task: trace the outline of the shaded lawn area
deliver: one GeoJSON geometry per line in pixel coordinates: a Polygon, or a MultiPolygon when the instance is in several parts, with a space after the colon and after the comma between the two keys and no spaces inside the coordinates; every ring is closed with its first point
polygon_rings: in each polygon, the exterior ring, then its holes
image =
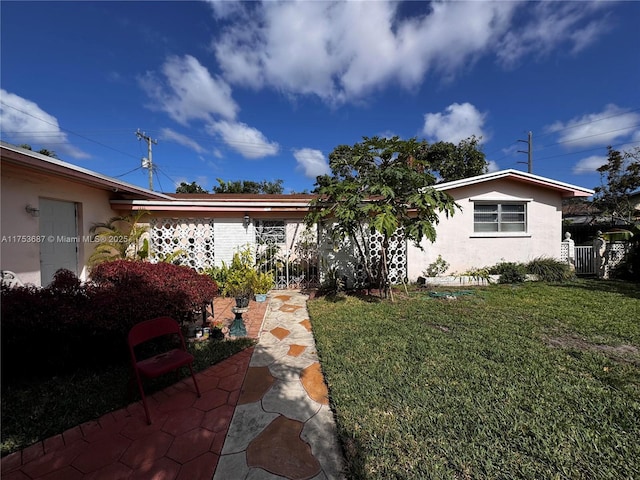
{"type": "MultiPolygon", "coordinates": [[[[31,381],[22,385],[2,386],[1,402],[2,436],[1,452],[3,456],[90,420],[94,420],[106,413],[126,406],[140,399],[135,382],[129,385],[132,373],[128,363],[99,372],[83,369],[69,375],[31,381]]],[[[229,341],[210,341],[188,344],[188,348],[195,358],[194,365],[194,372],[199,372],[255,344],[254,340],[248,337],[229,341]]],[[[177,374],[169,374],[153,379],[144,379],[144,384],[147,395],[175,383],[178,379],[189,375],[188,369],[184,368],[177,374]]]]}
{"type": "Polygon", "coordinates": [[[318,349],[351,479],[454,479],[479,478],[528,479],[554,478],[599,479],[640,478],[640,285],[592,280],[582,280],[567,284],[527,283],[519,286],[499,285],[480,288],[454,301],[429,297],[426,291],[400,295],[395,304],[351,298],[312,300],[308,306],[318,349]]]}

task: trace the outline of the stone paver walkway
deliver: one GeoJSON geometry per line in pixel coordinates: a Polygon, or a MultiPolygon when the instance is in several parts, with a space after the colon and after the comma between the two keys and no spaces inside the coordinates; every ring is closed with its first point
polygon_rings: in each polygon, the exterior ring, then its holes
{"type": "Polygon", "coordinates": [[[338,445],[333,414],[329,407],[328,394],[320,367],[306,307],[307,296],[299,292],[275,292],[270,300],[258,343],[254,351],[213,480],[242,479],[259,480],[266,479],[324,480],[343,478],[343,457],[338,445]]]}

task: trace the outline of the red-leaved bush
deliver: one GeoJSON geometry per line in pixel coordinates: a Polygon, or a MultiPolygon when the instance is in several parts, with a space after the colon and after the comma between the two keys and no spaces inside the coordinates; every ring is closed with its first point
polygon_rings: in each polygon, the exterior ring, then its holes
{"type": "Polygon", "coordinates": [[[91,295],[96,306],[102,310],[96,320],[107,324],[124,322],[128,328],[143,320],[163,315],[167,315],[182,321],[205,303],[212,301],[218,292],[217,284],[207,276],[200,274],[188,267],[164,263],[153,264],[140,261],[118,260],[100,264],[92,271],[93,291],[91,295]]]}
{"type": "Polygon", "coordinates": [[[199,274],[190,268],[163,263],[157,264],[135,261],[120,260],[99,265],[92,272],[92,281],[82,284],[72,272],[63,269],[57,272],[52,283],[44,288],[28,286],[1,290],[2,324],[2,381],[31,378],[41,375],[63,374],[84,367],[95,368],[128,361],[126,339],[129,330],[135,324],[154,317],[168,315],[180,321],[188,318],[206,302],[212,301],[218,290],[217,284],[207,276],[199,274]]]}

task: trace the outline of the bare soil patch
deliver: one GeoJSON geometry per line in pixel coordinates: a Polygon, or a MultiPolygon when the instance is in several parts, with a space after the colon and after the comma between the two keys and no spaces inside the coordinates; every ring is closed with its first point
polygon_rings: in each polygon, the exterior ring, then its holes
{"type": "Polygon", "coordinates": [[[544,337],[545,343],[552,348],[571,349],[602,353],[614,360],[622,362],[629,363],[636,365],[640,365],[640,349],[636,346],[625,344],[614,346],[602,344],[597,344],[589,342],[579,337],[571,335],[553,336],[548,336],[544,337]]]}

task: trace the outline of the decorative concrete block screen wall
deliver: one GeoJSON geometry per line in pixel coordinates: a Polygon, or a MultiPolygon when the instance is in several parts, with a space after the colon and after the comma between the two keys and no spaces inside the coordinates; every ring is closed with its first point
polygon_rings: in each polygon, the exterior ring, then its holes
{"type": "Polygon", "coordinates": [[[182,264],[187,265],[201,272],[214,265],[215,257],[214,241],[215,235],[214,220],[209,218],[160,218],[151,220],[150,225],[151,250],[156,260],[168,257],[178,250],[183,251],[186,257],[181,260],[182,264]]]}
{"type": "MultiPolygon", "coordinates": [[[[347,240],[334,244],[326,234],[321,234],[320,247],[320,252],[323,259],[322,266],[323,271],[329,268],[335,269],[341,278],[346,278],[346,288],[355,288],[366,286],[366,272],[354,243],[347,240]]],[[[390,240],[389,277],[391,284],[400,284],[407,278],[407,244],[401,235],[395,235],[390,240]]],[[[375,270],[382,259],[382,235],[374,231],[368,234],[364,244],[368,250],[371,264],[375,270]]]]}
{"type": "MultiPolygon", "coordinates": [[[[323,278],[323,270],[335,268],[341,277],[346,277],[348,288],[365,286],[366,276],[364,267],[354,246],[348,240],[335,245],[323,234],[319,243],[315,229],[308,231],[300,221],[268,220],[255,220],[245,227],[241,219],[185,218],[157,218],[150,221],[151,250],[156,260],[169,257],[180,249],[185,255],[180,262],[201,272],[213,266],[220,266],[224,262],[229,265],[235,253],[249,246],[256,254],[256,263],[260,269],[274,274],[277,288],[311,288],[319,286],[323,278]]],[[[407,276],[407,244],[399,235],[392,237],[389,262],[389,276],[392,284],[400,284],[407,276]]],[[[371,231],[365,239],[373,268],[382,260],[382,235],[371,231]]]]}

